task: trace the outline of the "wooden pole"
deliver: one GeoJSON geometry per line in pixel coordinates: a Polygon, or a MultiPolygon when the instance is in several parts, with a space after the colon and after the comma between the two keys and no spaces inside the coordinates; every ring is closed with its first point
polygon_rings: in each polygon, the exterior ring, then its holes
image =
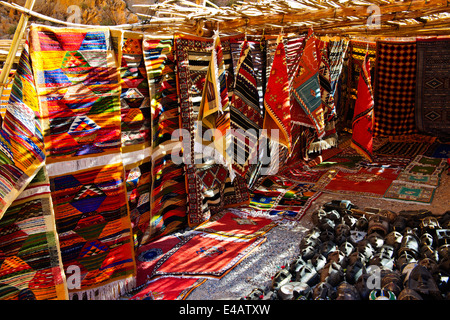
{"type": "MultiPolygon", "coordinates": [[[[0,74],[0,98],[6,85],[6,81],[8,77],[10,72],[18,49],[22,38],[26,29],[29,17],[30,16],[22,13],[13,38],[12,43],[5,62],[0,74]]],[[[24,7],[31,10],[35,4],[35,0],[27,0],[24,7]]]]}

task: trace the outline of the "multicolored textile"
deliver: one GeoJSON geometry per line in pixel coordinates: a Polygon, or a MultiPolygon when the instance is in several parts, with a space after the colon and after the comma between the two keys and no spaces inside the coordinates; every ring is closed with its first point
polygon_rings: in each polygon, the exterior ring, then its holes
{"type": "Polygon", "coordinates": [[[413,183],[421,185],[438,186],[440,181],[440,177],[446,165],[446,160],[441,158],[435,158],[419,155],[407,166],[397,179],[399,181],[413,183]]]}
{"type": "Polygon", "coordinates": [[[396,200],[400,201],[413,202],[423,203],[428,204],[432,202],[436,188],[432,186],[428,186],[408,183],[406,182],[398,182],[396,183],[392,183],[386,192],[384,198],[396,200]]]}
{"type": "Polygon", "coordinates": [[[44,164],[45,157],[41,125],[40,120],[40,111],[37,100],[33,74],[32,73],[27,43],[25,44],[20,58],[17,71],[14,78],[9,99],[0,129],[0,219],[14,200],[18,197],[21,192],[33,178],[34,176],[44,164]]]}
{"type": "Polygon", "coordinates": [[[426,136],[415,134],[413,135],[395,136],[389,136],[389,140],[374,150],[377,155],[394,156],[400,156],[404,158],[412,159],[418,155],[424,154],[432,145],[436,139],[435,137],[426,136]]]}
{"type": "MultiPolygon", "coordinates": [[[[367,53],[368,54],[371,66],[375,66],[377,57],[376,54],[376,42],[368,42],[364,41],[350,40],[348,46],[346,64],[343,69],[342,94],[340,106],[338,110],[339,122],[342,127],[351,127],[353,115],[354,106],[357,96],[357,88],[361,71],[361,64],[364,60],[367,53]]],[[[375,76],[375,68],[371,68],[371,83],[373,88],[375,76]]]]}
{"type": "Polygon", "coordinates": [[[112,29],[111,34],[117,61],[120,66],[119,70],[121,78],[121,93],[120,97],[121,107],[121,129],[122,157],[125,169],[125,174],[129,207],[135,245],[137,247],[142,242],[144,233],[148,232],[150,222],[150,196],[149,191],[151,183],[150,153],[151,143],[150,125],[151,119],[147,75],[144,63],[141,33],[127,32],[112,29]]]}
{"type": "Polygon", "coordinates": [[[267,130],[267,135],[273,140],[275,136],[273,130],[278,130],[278,143],[287,148],[290,153],[291,145],[291,135],[290,131],[291,123],[290,107],[289,82],[284,44],[281,40],[277,46],[267,85],[267,88],[264,97],[264,103],[265,111],[263,125],[263,129],[267,130]]]}
{"type": "Polygon", "coordinates": [[[446,37],[439,38],[417,39],[417,81],[415,101],[415,123],[420,131],[432,134],[438,137],[444,137],[448,139],[450,136],[450,92],[448,85],[448,75],[450,71],[450,66],[448,62],[450,49],[450,38],[446,37]]]}
{"type": "Polygon", "coordinates": [[[288,219],[297,220],[301,219],[304,214],[314,200],[320,196],[321,192],[317,189],[313,183],[302,183],[294,182],[285,178],[282,176],[269,176],[265,177],[261,177],[262,180],[253,192],[249,206],[253,209],[263,211],[269,216],[282,216],[288,219]]]}
{"type": "Polygon", "coordinates": [[[262,217],[253,217],[246,214],[238,209],[232,209],[230,210],[225,210],[216,214],[208,221],[203,223],[194,229],[195,231],[235,238],[250,239],[264,235],[277,225],[273,220],[262,217]]]}
{"type": "MultiPolygon", "coordinates": [[[[226,169],[227,176],[223,178],[217,166],[222,166],[209,163],[200,166],[193,163],[195,158],[194,147],[194,134],[197,130],[196,125],[204,84],[213,46],[212,39],[179,34],[175,34],[175,48],[177,63],[177,85],[181,114],[181,128],[188,132],[189,136],[183,138],[183,156],[185,167],[186,186],[188,195],[187,215],[188,225],[195,226],[209,219],[211,215],[222,210],[228,206],[236,206],[244,203],[248,203],[249,195],[245,179],[238,174],[232,182],[226,169]],[[221,181],[221,184],[211,185],[206,181],[221,181]]],[[[243,40],[243,36],[230,37],[222,37],[221,41],[223,52],[224,68],[230,76],[230,68],[233,63],[230,43],[239,39],[243,40]]],[[[232,91],[232,77],[228,78],[228,92],[232,91]]]]}
{"type": "Polygon", "coordinates": [[[399,169],[381,168],[362,168],[356,172],[345,172],[333,170],[328,171],[321,179],[317,185],[319,187],[323,187],[323,191],[341,194],[349,194],[381,198],[394,180],[398,177],[400,171],[399,169]]]}
{"type": "Polygon", "coordinates": [[[197,234],[186,238],[177,245],[157,262],[155,275],[176,276],[198,276],[216,278],[221,278],[233,268],[253,250],[265,241],[264,237],[255,238],[250,240],[232,239],[215,235],[201,234],[197,234]]]}
{"type": "MultiPolygon", "coordinates": [[[[9,77],[6,79],[0,99],[0,125],[1,127],[3,117],[4,117],[9,100],[13,83],[14,78],[15,70],[11,70],[9,77]]],[[[2,69],[0,67],[0,73],[2,69]]]]}
{"type": "Polygon", "coordinates": [[[414,120],[414,109],[416,78],[416,42],[377,41],[376,77],[374,86],[375,90],[375,104],[374,111],[375,115],[374,130],[374,134],[386,136],[408,134],[417,132],[414,120]]]}
{"type": "Polygon", "coordinates": [[[0,221],[0,300],[12,299],[25,300],[64,300],[68,298],[58,240],[52,212],[52,205],[48,178],[44,166],[24,190],[9,207],[0,221]]]}
{"type": "Polygon", "coordinates": [[[179,277],[161,277],[151,281],[141,290],[130,298],[130,300],[184,300],[188,297],[191,292],[206,281],[208,279],[203,279],[179,277]]]}
{"type": "Polygon", "coordinates": [[[112,49],[109,29],[62,29],[43,26],[31,26],[30,31],[30,50],[38,95],[44,119],[45,147],[47,154],[46,166],[49,176],[56,223],[64,267],[68,278],[74,268],[80,271],[81,283],[79,287],[69,288],[69,297],[87,295],[91,298],[108,299],[116,297],[119,289],[132,288],[135,271],[135,264],[131,224],[128,210],[124,168],[121,150],[120,77],[112,49]]]}
{"type": "Polygon", "coordinates": [[[371,162],[373,158],[373,127],[374,117],[373,113],[374,107],[373,94],[370,77],[370,61],[367,54],[363,62],[357,90],[357,99],[355,103],[353,120],[352,121],[352,134],[351,147],[371,162]]]}
{"type": "Polygon", "coordinates": [[[324,111],[321,98],[321,94],[319,78],[319,63],[317,58],[316,39],[314,32],[310,29],[306,38],[302,56],[301,56],[299,69],[292,83],[293,88],[292,92],[295,99],[298,104],[297,107],[293,106],[292,117],[292,121],[305,126],[309,126],[313,125],[316,131],[318,139],[322,138],[325,133],[324,111]],[[302,112],[307,116],[307,120],[300,116],[302,112]],[[298,105],[301,107],[301,110],[294,111],[298,109],[298,105]]]}
{"type": "Polygon", "coordinates": [[[171,235],[162,236],[146,244],[139,247],[136,252],[136,265],[137,269],[136,276],[136,288],[137,288],[143,285],[149,280],[153,273],[156,264],[159,259],[181,241],[178,237],[171,235]]]}
{"type": "Polygon", "coordinates": [[[167,149],[173,152],[181,149],[181,142],[172,139],[175,130],[180,129],[180,114],[178,101],[175,69],[176,65],[173,38],[152,37],[145,34],[143,44],[144,56],[151,97],[152,119],[153,123],[152,132],[152,163],[151,168],[152,172],[151,203],[151,221],[149,233],[144,235],[144,243],[159,236],[165,235],[176,230],[186,223],[186,210],[187,196],[183,164],[174,163],[171,153],[167,153],[167,149]]]}
{"type": "Polygon", "coordinates": [[[243,42],[239,59],[237,63],[232,103],[231,106],[231,128],[233,129],[232,142],[234,149],[234,157],[237,157],[233,163],[233,168],[240,176],[245,176],[249,169],[249,165],[257,163],[259,131],[263,126],[263,120],[262,111],[259,105],[259,96],[257,84],[257,80],[253,65],[252,52],[248,41],[243,42]]]}

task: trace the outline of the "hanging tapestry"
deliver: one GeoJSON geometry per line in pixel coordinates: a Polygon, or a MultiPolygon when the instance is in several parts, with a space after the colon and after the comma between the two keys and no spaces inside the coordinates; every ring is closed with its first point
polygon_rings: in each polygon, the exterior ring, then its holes
{"type": "Polygon", "coordinates": [[[155,279],[151,281],[142,289],[137,293],[130,298],[130,300],[185,300],[193,290],[197,288],[207,280],[206,278],[197,278],[175,277],[162,277],[155,279]]]}
{"type": "Polygon", "coordinates": [[[287,72],[287,67],[285,51],[283,41],[280,41],[277,46],[267,85],[267,87],[264,98],[264,103],[265,111],[263,125],[263,129],[267,130],[267,134],[271,139],[275,138],[273,130],[278,130],[278,139],[275,139],[278,143],[287,148],[290,153],[291,139],[290,128],[291,124],[289,86],[289,80],[287,72]]]}
{"type": "Polygon", "coordinates": [[[57,234],[54,219],[48,178],[44,166],[24,190],[9,207],[0,221],[0,251],[2,255],[0,259],[0,300],[64,300],[68,298],[57,234]]]}
{"type": "Polygon", "coordinates": [[[292,91],[294,97],[298,105],[293,106],[292,121],[305,126],[309,126],[309,128],[312,124],[316,131],[317,137],[319,139],[323,137],[325,133],[324,112],[321,97],[319,74],[319,63],[317,55],[316,42],[316,38],[312,29],[310,29],[306,38],[298,72],[295,76],[292,83],[293,90],[292,91]],[[296,115],[300,114],[303,113],[308,117],[305,123],[304,118],[296,115]],[[300,106],[301,110],[294,111],[299,108],[297,107],[300,106]]]}
{"type": "Polygon", "coordinates": [[[124,167],[121,156],[120,77],[112,48],[108,29],[62,29],[43,26],[31,26],[30,31],[30,50],[38,95],[44,119],[45,144],[47,155],[46,166],[49,177],[62,258],[67,278],[77,269],[81,280],[79,284],[69,289],[69,298],[80,298],[85,294],[91,299],[112,299],[122,290],[131,289],[134,284],[135,265],[131,224],[128,210],[124,167]]]}
{"type": "Polygon", "coordinates": [[[144,243],[157,237],[173,232],[186,223],[186,211],[187,195],[185,183],[184,168],[183,163],[175,163],[172,154],[181,150],[180,141],[174,141],[173,137],[176,130],[180,128],[180,114],[178,101],[175,69],[176,65],[173,42],[173,37],[152,37],[145,34],[143,42],[144,56],[151,97],[152,119],[153,123],[152,130],[152,163],[151,167],[152,173],[151,202],[151,221],[149,233],[144,235],[144,243]]]}
{"type": "MultiPolygon", "coordinates": [[[[177,66],[177,89],[180,100],[181,118],[181,127],[186,135],[182,137],[183,159],[185,166],[186,189],[188,194],[187,217],[189,226],[195,226],[209,219],[211,215],[222,210],[225,206],[234,206],[248,202],[249,195],[245,179],[238,174],[232,182],[227,169],[225,177],[219,166],[226,169],[224,166],[210,163],[199,165],[194,164],[195,155],[194,150],[194,134],[197,129],[198,110],[202,99],[202,94],[213,46],[213,39],[179,34],[175,34],[175,47],[177,66]]],[[[224,66],[231,78],[227,78],[228,92],[232,91],[232,78],[230,67],[232,62],[230,44],[231,40],[244,39],[243,35],[229,38],[221,38],[223,52],[224,66]]]]}
{"type": "Polygon", "coordinates": [[[448,62],[450,58],[450,38],[446,37],[439,38],[417,39],[417,82],[415,100],[415,122],[419,130],[440,137],[447,139],[450,137],[450,94],[449,81],[450,67],[448,62]]]}
{"type": "Polygon", "coordinates": [[[166,253],[171,250],[174,246],[180,242],[180,239],[176,236],[170,235],[162,236],[146,244],[139,247],[136,252],[136,264],[137,268],[136,277],[136,288],[137,288],[143,285],[149,280],[152,275],[157,261],[166,253]]]}
{"type": "Polygon", "coordinates": [[[28,45],[25,43],[14,78],[8,103],[5,110],[2,123],[0,129],[0,219],[14,200],[28,184],[43,165],[45,158],[39,107],[36,95],[36,90],[29,56],[28,45]]]}
{"type": "Polygon", "coordinates": [[[240,56],[236,67],[234,89],[234,93],[231,106],[231,127],[233,131],[232,140],[232,145],[234,149],[234,154],[233,168],[240,176],[245,176],[251,164],[257,164],[258,160],[258,147],[259,133],[263,125],[263,116],[259,104],[259,98],[256,75],[254,69],[250,46],[247,40],[242,45],[240,56]]]}
{"type": "Polygon", "coordinates": [[[150,155],[151,143],[150,124],[151,120],[147,74],[144,63],[142,44],[142,34],[117,30],[112,30],[111,35],[121,78],[121,92],[120,96],[121,110],[121,133],[122,157],[125,170],[128,203],[135,247],[139,246],[142,241],[144,233],[148,232],[150,216],[150,196],[151,174],[150,155]]]}
{"type": "Polygon", "coordinates": [[[155,275],[160,276],[198,276],[210,278],[220,278],[230,271],[249,254],[256,248],[264,242],[265,238],[261,237],[248,240],[238,239],[232,239],[215,235],[201,234],[197,234],[185,238],[157,262],[155,275]]]}
{"type": "Polygon", "coordinates": [[[409,134],[417,132],[414,121],[414,109],[416,78],[416,42],[377,41],[377,47],[376,74],[374,86],[375,90],[374,123],[374,134],[385,136],[409,134]]]}
{"type": "Polygon", "coordinates": [[[391,184],[398,176],[400,172],[400,169],[380,168],[362,168],[356,172],[345,172],[338,170],[337,171],[332,169],[323,176],[317,185],[323,187],[323,191],[347,195],[351,194],[378,198],[382,197],[391,184]]]}
{"type": "Polygon", "coordinates": [[[262,217],[255,216],[255,217],[246,214],[238,209],[229,209],[216,214],[208,221],[203,223],[195,228],[195,231],[218,235],[233,238],[250,239],[264,235],[277,225],[273,220],[262,217]]]}
{"type": "Polygon", "coordinates": [[[352,121],[352,134],[351,147],[355,149],[360,154],[370,161],[373,161],[373,127],[374,117],[373,113],[374,107],[373,94],[370,77],[370,61],[367,54],[362,64],[360,76],[357,91],[357,98],[355,103],[353,120],[352,121]]]}
{"type": "MultiPolygon", "coordinates": [[[[349,41],[342,39],[340,40],[329,40],[329,52],[330,74],[330,80],[331,94],[334,98],[338,84],[338,81],[341,75],[343,67],[345,54],[346,54],[349,41]]],[[[336,112],[335,109],[332,114],[336,112]]]]}
{"type": "MultiPolygon", "coordinates": [[[[337,111],[339,119],[338,121],[343,128],[350,127],[352,122],[354,106],[357,96],[357,88],[361,71],[361,64],[364,60],[367,53],[371,66],[376,66],[376,42],[368,42],[364,41],[350,40],[348,46],[346,58],[346,65],[344,68],[342,86],[342,93],[340,107],[337,111]]],[[[373,88],[375,76],[375,68],[371,68],[371,83],[373,88]]]]}

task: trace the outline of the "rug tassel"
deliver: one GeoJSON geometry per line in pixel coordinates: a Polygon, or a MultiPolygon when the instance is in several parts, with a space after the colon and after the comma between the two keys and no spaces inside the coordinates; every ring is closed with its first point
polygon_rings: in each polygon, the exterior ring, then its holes
{"type": "Polygon", "coordinates": [[[131,277],[126,279],[118,280],[97,288],[88,290],[75,292],[69,294],[69,299],[73,301],[75,296],[75,299],[82,300],[84,296],[88,300],[117,300],[122,296],[130,292],[134,289],[136,285],[136,281],[135,277],[131,277]]]}

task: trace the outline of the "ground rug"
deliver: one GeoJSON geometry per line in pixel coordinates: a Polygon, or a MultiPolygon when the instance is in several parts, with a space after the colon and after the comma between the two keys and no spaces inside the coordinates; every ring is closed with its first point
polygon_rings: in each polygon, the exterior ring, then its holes
{"type": "Polygon", "coordinates": [[[141,290],[130,298],[130,300],[182,300],[186,299],[191,292],[196,288],[202,284],[208,279],[204,278],[197,278],[175,277],[160,277],[150,281],[141,290]]]}
{"type": "Polygon", "coordinates": [[[254,249],[265,241],[265,237],[261,237],[248,240],[238,239],[233,239],[216,235],[200,234],[194,234],[184,239],[158,261],[155,270],[154,275],[191,276],[213,278],[221,278],[234,267],[254,249]]]}

